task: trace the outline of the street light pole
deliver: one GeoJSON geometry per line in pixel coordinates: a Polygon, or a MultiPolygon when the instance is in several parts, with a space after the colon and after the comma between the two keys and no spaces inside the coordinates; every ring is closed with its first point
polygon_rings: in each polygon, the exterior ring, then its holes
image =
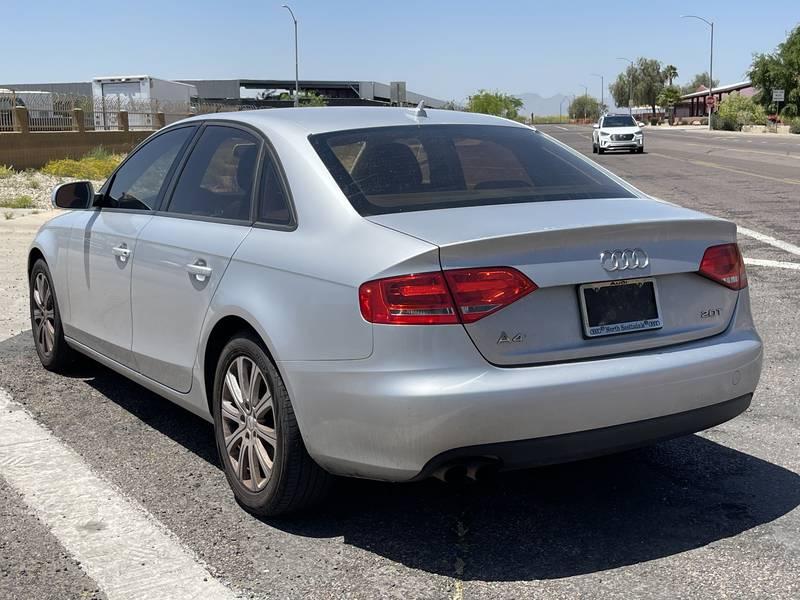
{"type": "Polygon", "coordinates": [[[284,4],[282,7],[288,10],[290,14],[294,24],[295,57],[295,84],[294,107],[299,107],[299,77],[298,54],[298,37],[297,26],[298,28],[297,20],[292,10],[289,6],[284,4]]]}
{"type": "Polygon", "coordinates": [[[601,79],[601,110],[602,112],[602,107],[604,104],[604,75],[600,74],[593,73],[590,75],[598,77],[601,79]]]}
{"type": "Polygon", "coordinates": [[[563,102],[569,99],[569,97],[565,95],[560,102],[559,113],[559,121],[561,124],[562,120],[563,102]]]}
{"type": "MultiPolygon", "coordinates": [[[[628,77],[629,97],[629,115],[632,115],[632,80],[630,76],[628,77]]],[[[617,60],[627,61],[631,66],[635,65],[633,61],[627,58],[623,57],[618,57],[617,60]]]]}
{"type": "Polygon", "coordinates": [[[582,87],[584,87],[584,100],[583,107],[584,119],[585,121],[587,117],[587,113],[588,91],[588,87],[584,84],[578,84],[582,87]]]}
{"type": "MultiPolygon", "coordinates": [[[[694,18],[704,22],[710,27],[710,53],[709,76],[709,98],[713,98],[713,57],[714,35],[714,23],[702,17],[695,15],[681,15],[681,18],[694,18]]],[[[708,120],[708,130],[712,130],[712,121],[713,105],[709,105],[708,108],[709,115],[708,120]]]]}

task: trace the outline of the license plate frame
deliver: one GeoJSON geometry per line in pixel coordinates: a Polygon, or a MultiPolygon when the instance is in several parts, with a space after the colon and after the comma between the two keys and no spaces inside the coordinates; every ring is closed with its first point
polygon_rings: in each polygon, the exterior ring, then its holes
{"type": "Polygon", "coordinates": [[[663,328],[663,322],[657,283],[654,277],[642,278],[590,283],[580,285],[578,291],[584,335],[588,338],[595,338],[654,330],[663,328]],[[611,286],[616,287],[638,285],[651,284],[656,313],[654,318],[647,318],[616,322],[606,324],[590,325],[585,289],[597,289],[611,286]]]}

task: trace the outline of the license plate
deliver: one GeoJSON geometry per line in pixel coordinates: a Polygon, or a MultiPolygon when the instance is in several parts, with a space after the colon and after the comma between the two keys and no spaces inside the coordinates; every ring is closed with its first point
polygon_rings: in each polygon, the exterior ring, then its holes
{"type": "Polygon", "coordinates": [[[640,279],[584,284],[579,287],[579,295],[585,336],[596,337],[658,329],[663,327],[660,310],[656,282],[653,278],[640,279]]]}

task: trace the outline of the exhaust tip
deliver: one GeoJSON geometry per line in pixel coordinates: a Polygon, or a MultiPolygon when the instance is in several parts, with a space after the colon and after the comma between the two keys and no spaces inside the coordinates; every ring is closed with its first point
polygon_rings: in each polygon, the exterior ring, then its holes
{"type": "Polygon", "coordinates": [[[465,482],[467,479],[467,467],[463,464],[453,464],[440,468],[434,473],[434,477],[448,484],[456,484],[465,482]]]}
{"type": "Polygon", "coordinates": [[[481,482],[490,481],[494,479],[499,471],[500,466],[498,461],[486,459],[472,462],[468,464],[466,472],[467,479],[477,482],[481,482]]]}

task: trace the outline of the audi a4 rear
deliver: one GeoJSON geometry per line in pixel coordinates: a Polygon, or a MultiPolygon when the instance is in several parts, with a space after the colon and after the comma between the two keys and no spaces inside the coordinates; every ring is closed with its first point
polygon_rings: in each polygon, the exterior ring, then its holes
{"type": "Polygon", "coordinates": [[[65,370],[77,350],[212,422],[220,460],[238,502],[255,513],[273,515],[303,508],[322,497],[333,474],[398,482],[546,465],[614,452],[708,429],[745,411],[761,374],[762,345],[751,318],[746,274],[733,223],[649,197],[541,132],[504,119],[452,111],[375,108],[302,108],[199,116],[160,130],[135,150],[96,194],[88,182],[67,183],[54,191],[55,205],[70,209],[41,228],[30,252],[31,316],[37,352],[46,368],[65,370]]]}

